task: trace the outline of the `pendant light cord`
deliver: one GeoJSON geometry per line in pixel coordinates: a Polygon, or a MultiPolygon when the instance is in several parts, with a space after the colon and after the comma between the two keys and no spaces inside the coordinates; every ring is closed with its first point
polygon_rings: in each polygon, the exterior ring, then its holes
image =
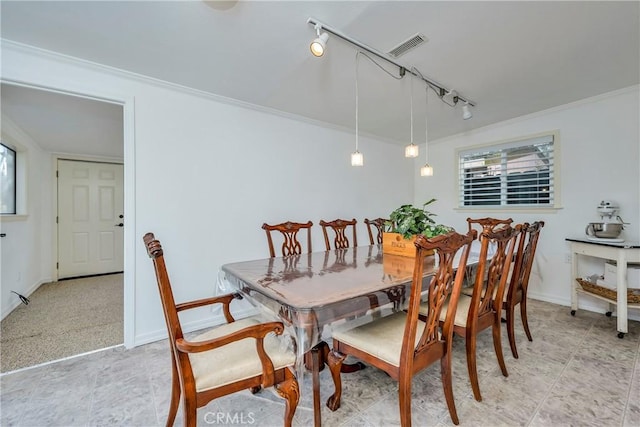
{"type": "Polygon", "coordinates": [[[360,51],[357,51],[355,61],[355,105],[356,109],[355,114],[355,130],[356,152],[358,152],[358,129],[359,131],[358,122],[359,101],[358,96],[359,93],[358,88],[358,60],[361,53],[360,51]]]}
{"type": "Polygon", "coordinates": [[[361,51],[357,51],[357,56],[358,54],[362,55],[368,59],[379,68],[393,78],[397,80],[401,80],[404,76],[404,74],[397,76],[390,72],[381,65],[367,54],[361,51]]]}
{"type": "MultiPolygon", "coordinates": [[[[428,94],[430,86],[429,84],[426,84],[425,95],[425,160],[428,164],[428,94]]],[[[416,72],[424,80],[424,78],[418,69],[412,66],[412,71],[416,72]]]]}
{"type": "Polygon", "coordinates": [[[427,84],[425,92],[425,160],[427,164],[428,162],[428,97],[429,87],[427,84]]]}
{"type": "Polygon", "coordinates": [[[409,78],[410,82],[410,142],[413,146],[414,143],[413,124],[413,80],[410,74],[409,78]]]}

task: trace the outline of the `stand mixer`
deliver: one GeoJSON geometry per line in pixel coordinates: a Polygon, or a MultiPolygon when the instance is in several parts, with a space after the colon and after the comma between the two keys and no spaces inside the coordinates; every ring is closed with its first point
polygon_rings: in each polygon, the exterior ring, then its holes
{"type": "Polygon", "coordinates": [[[623,229],[624,222],[620,216],[616,215],[620,208],[611,201],[602,200],[597,208],[597,210],[601,218],[602,222],[593,222],[588,224],[584,232],[589,236],[590,240],[614,242],[624,242],[624,239],[619,237],[623,229]]]}

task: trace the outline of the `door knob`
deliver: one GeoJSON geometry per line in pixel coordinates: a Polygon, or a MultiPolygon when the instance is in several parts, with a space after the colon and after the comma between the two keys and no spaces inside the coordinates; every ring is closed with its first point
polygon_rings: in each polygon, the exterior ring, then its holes
{"type": "Polygon", "coordinates": [[[119,227],[123,227],[125,225],[122,223],[117,223],[119,224],[115,224],[115,226],[119,227]]]}
{"type": "Polygon", "coordinates": [[[120,219],[123,219],[124,217],[123,213],[122,215],[121,213],[119,216],[120,219]]]}

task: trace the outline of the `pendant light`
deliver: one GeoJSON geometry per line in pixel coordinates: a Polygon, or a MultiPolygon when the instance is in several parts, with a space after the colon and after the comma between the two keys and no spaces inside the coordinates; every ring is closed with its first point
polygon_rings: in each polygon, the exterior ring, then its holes
{"type": "Polygon", "coordinates": [[[351,155],[351,165],[356,167],[363,166],[363,155],[358,150],[358,105],[359,107],[358,98],[358,56],[360,52],[359,51],[356,53],[355,66],[355,151],[351,155]]]}
{"type": "Polygon", "coordinates": [[[410,84],[410,144],[405,147],[405,157],[410,158],[416,158],[419,154],[419,150],[418,145],[414,144],[413,131],[413,79],[411,74],[409,74],[410,84]]]}
{"type": "Polygon", "coordinates": [[[427,176],[433,176],[433,168],[429,165],[428,160],[428,97],[429,85],[426,85],[425,96],[425,100],[426,104],[425,108],[425,158],[426,162],[424,166],[421,167],[420,171],[420,175],[424,177],[427,176]]]}

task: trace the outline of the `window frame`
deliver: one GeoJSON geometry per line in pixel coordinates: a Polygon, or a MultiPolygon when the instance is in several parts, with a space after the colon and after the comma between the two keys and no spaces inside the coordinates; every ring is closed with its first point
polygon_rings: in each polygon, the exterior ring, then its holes
{"type": "MultiPolygon", "coordinates": [[[[509,212],[518,211],[533,211],[538,212],[549,211],[551,212],[562,208],[561,204],[560,173],[560,139],[558,130],[553,130],[524,136],[520,136],[482,144],[460,147],[455,150],[455,164],[456,178],[455,182],[456,206],[455,210],[464,211],[505,211],[509,212]],[[506,204],[506,200],[501,200],[499,205],[464,205],[463,189],[464,183],[463,174],[461,170],[461,160],[462,156],[468,155],[475,151],[498,151],[521,147],[527,147],[535,144],[535,140],[539,140],[551,137],[553,147],[552,150],[553,167],[551,173],[549,185],[553,190],[553,202],[548,204],[506,204]]],[[[506,186],[508,181],[501,179],[501,187],[506,186]]]]}
{"type": "Polygon", "coordinates": [[[14,147],[10,145],[3,141],[0,141],[0,145],[1,145],[7,150],[13,153],[13,186],[12,190],[13,202],[13,211],[9,212],[5,212],[1,210],[1,203],[0,206],[0,216],[14,216],[18,214],[18,154],[18,150],[14,147]]]}

